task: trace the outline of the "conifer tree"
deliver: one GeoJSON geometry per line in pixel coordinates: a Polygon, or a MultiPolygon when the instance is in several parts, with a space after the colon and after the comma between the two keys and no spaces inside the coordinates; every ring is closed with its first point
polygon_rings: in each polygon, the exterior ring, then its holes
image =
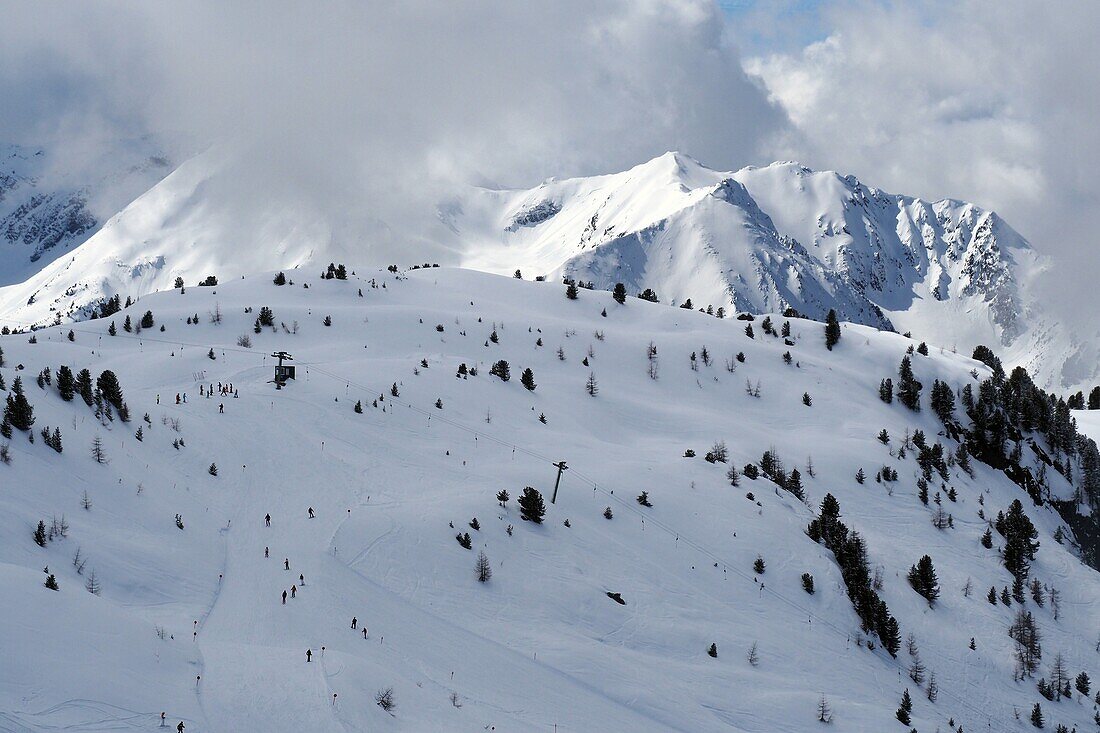
{"type": "Polygon", "coordinates": [[[16,429],[27,432],[35,422],[32,406],[25,396],[21,378],[17,376],[13,381],[11,392],[7,395],[4,417],[16,429]]]}
{"type": "Polygon", "coordinates": [[[37,526],[33,536],[35,543],[41,547],[45,547],[47,542],[47,536],[44,521],[40,520],[37,526]]]}
{"type": "Polygon", "coordinates": [[[475,564],[475,569],[478,581],[484,583],[489,581],[492,576],[491,566],[488,558],[483,551],[479,551],[475,564]]]}
{"type": "Polygon", "coordinates": [[[929,555],[924,555],[910,570],[907,577],[910,584],[916,592],[925,598],[931,607],[939,596],[940,590],[932,561],[929,555]]]}
{"type": "Polygon", "coordinates": [[[1036,701],[1030,716],[1030,721],[1035,728],[1041,729],[1045,726],[1042,710],[1040,704],[1036,701]]]}
{"type": "Polygon", "coordinates": [[[594,373],[590,373],[585,386],[586,392],[591,396],[596,396],[598,393],[598,386],[595,377],[594,373]]]}
{"type": "Polygon", "coordinates": [[[521,375],[521,383],[528,391],[535,391],[536,385],[534,381],[533,372],[530,368],[525,368],[521,375]]]}
{"type": "Polygon", "coordinates": [[[90,371],[86,368],[78,372],[74,384],[75,391],[80,394],[86,405],[91,406],[94,400],[92,385],[92,379],[90,371]]]}
{"type": "Polygon", "coordinates": [[[57,375],[57,387],[61,398],[65,401],[73,401],[75,394],[75,385],[73,373],[68,365],[61,365],[58,370],[57,375]]]}
{"type": "Polygon", "coordinates": [[[796,467],[787,478],[785,485],[786,490],[788,491],[801,501],[805,501],[805,496],[800,473],[796,467]]]}
{"type": "Polygon", "coordinates": [[[525,487],[522,495],[518,500],[522,518],[537,524],[542,522],[546,511],[544,501],[540,492],[531,487],[525,487]]]}
{"type": "Polygon", "coordinates": [[[1031,563],[1040,544],[1036,540],[1038,533],[1031,521],[1023,512],[1021,502],[1017,499],[1011,503],[1008,513],[997,528],[1005,538],[1006,542],[1003,551],[1003,558],[1006,569],[1015,576],[1027,578],[1031,563]]]}
{"type": "Polygon", "coordinates": [[[146,329],[154,327],[154,318],[151,310],[147,310],[141,319],[140,324],[141,328],[146,329]]]}
{"type": "Polygon", "coordinates": [[[896,716],[899,721],[905,725],[909,725],[911,721],[912,700],[908,689],[906,688],[903,694],[900,705],[896,712],[896,716]]]}
{"type": "Polygon", "coordinates": [[[45,587],[52,590],[56,591],[60,590],[54,574],[50,573],[47,577],[44,583],[45,587]]]}
{"type": "Polygon", "coordinates": [[[897,390],[898,401],[911,410],[920,412],[920,393],[922,386],[920,382],[915,379],[912,369],[912,365],[909,356],[904,356],[899,367],[899,382],[897,390]]]}
{"type": "Polygon", "coordinates": [[[950,387],[945,383],[939,380],[935,380],[932,387],[931,394],[931,406],[933,411],[941,421],[946,424],[950,421],[953,416],[955,405],[954,394],[950,387]]]}
{"type": "Polygon", "coordinates": [[[888,404],[892,403],[893,399],[893,383],[891,378],[885,378],[880,383],[879,396],[882,401],[888,404]]]}
{"type": "Polygon", "coordinates": [[[838,343],[841,337],[841,331],[839,323],[837,319],[837,315],[834,309],[830,309],[827,315],[825,330],[825,341],[827,349],[831,351],[833,347],[838,343]]]}
{"type": "Polygon", "coordinates": [[[567,299],[574,300],[578,299],[578,288],[574,282],[569,282],[567,286],[565,291],[567,299]]]}
{"type": "Polygon", "coordinates": [[[494,363],[490,370],[490,374],[496,376],[501,379],[501,381],[506,382],[510,380],[510,370],[509,363],[505,360],[501,359],[494,363]]]}
{"type": "Polygon", "coordinates": [[[120,384],[118,379],[114,372],[110,370],[104,370],[96,380],[96,385],[98,389],[102,394],[105,401],[113,406],[117,409],[121,409],[123,404],[123,396],[120,384]]]}
{"type": "Polygon", "coordinates": [[[615,284],[613,291],[613,299],[620,304],[625,304],[626,292],[624,284],[620,282],[615,284]]]}

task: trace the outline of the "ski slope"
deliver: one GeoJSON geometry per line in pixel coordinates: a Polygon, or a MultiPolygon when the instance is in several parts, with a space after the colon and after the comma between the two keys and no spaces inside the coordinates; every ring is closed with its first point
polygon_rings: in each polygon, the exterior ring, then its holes
{"type": "MultiPolygon", "coordinates": [[[[0,730],[136,730],[184,720],[188,731],[805,731],[814,727],[822,694],[838,731],[903,730],[893,715],[905,687],[913,694],[916,730],[1030,730],[1026,715],[1039,697],[1032,679],[1015,683],[1008,626],[1016,609],[985,602],[987,588],[1012,584],[996,553],[980,546],[979,496],[989,516],[1020,498],[1043,543],[1031,573],[1063,594],[1059,618],[1028,600],[1043,633],[1043,667],[1060,651],[1071,671],[1100,676],[1096,644],[1100,577],[1051,537],[1062,522],[1002,475],[976,462],[974,479],[952,470],[954,529],[937,530],[916,495],[915,457],[899,460],[875,437],[884,426],[896,440],[916,427],[949,444],[926,401],[933,377],[957,386],[989,372],[984,365],[945,350],[912,357],[926,405],[919,414],[877,400],[878,379],[895,375],[909,339],[845,323],[841,343],[827,352],[820,323],[791,318],[792,347],[740,322],[589,290],[568,301],[560,284],[529,282],[464,270],[436,268],[400,274],[361,271],[344,282],[288,270],[292,284],[276,288],[270,274],[151,295],[109,320],[89,321],[0,338],[7,386],[20,374],[35,410],[34,443],[16,431],[9,465],[0,465],[0,649],[0,730]],[[826,491],[838,497],[845,523],[862,534],[885,583],[881,594],[940,686],[934,705],[905,673],[912,658],[868,649],[830,553],[803,533],[826,491]],[[40,369],[62,365],[118,373],[133,421],[99,421],[79,398],[69,404],[34,383],[40,369]],[[739,469],[771,448],[803,477],[808,506],[763,478],[729,486],[725,466],[701,458],[720,439],[739,469]],[[933,609],[907,585],[904,573],[925,553],[932,555],[943,592],[933,609]],[[525,485],[542,490],[549,508],[543,525],[521,521],[515,501],[525,485]],[[41,549],[30,537],[38,520],[64,516],[70,531],[41,549]],[[293,353],[298,377],[280,391],[271,382],[276,349],[293,353]],[[62,429],[65,451],[58,456],[36,432],[45,425],[62,429]],[[233,383],[238,396],[199,397],[199,384],[233,383]],[[121,329],[126,314],[136,323],[148,309],[157,325],[136,335],[121,329]],[[478,550],[491,559],[492,579],[479,584],[473,570],[478,550]],[[261,305],[273,308],[276,328],[252,332],[261,305]],[[872,477],[883,464],[897,468],[899,481],[880,485],[872,477]],[[373,697],[392,686],[398,707],[387,714],[373,697]],[[568,462],[555,505],[548,504],[559,460],[568,462]],[[488,374],[497,359],[510,361],[510,382],[488,374]],[[646,348],[658,348],[658,379],[648,378],[646,348]],[[688,355],[705,347],[714,360],[693,370],[688,355]],[[98,434],[109,462],[94,462],[89,447],[98,434]],[[83,590],[92,568],[103,586],[98,597],[83,590]],[[88,560],[82,576],[71,562],[78,547],[88,560]],[[519,384],[525,367],[534,372],[534,392],[519,384]],[[805,571],[815,576],[815,595],[800,588],[805,571]],[[61,591],[42,587],[47,564],[61,591]],[[455,542],[455,532],[470,532],[472,551],[455,542]],[[349,627],[353,616],[369,628],[369,639],[349,627]],[[478,376],[456,377],[460,362],[477,369],[478,376]],[[502,509],[494,497],[504,487],[513,499],[502,509]],[[861,486],[852,477],[861,466],[870,478],[861,486]],[[302,574],[296,597],[280,600],[302,574]],[[653,507],[634,501],[645,489],[653,507]]],[[[1093,726],[1090,699],[1043,703],[1048,725],[1093,726]]],[[[1073,490],[1052,472],[1052,491],[1067,497],[1073,490]]]]}

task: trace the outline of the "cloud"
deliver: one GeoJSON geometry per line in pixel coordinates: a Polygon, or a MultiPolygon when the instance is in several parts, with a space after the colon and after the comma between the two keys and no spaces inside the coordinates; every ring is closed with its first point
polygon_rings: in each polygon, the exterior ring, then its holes
{"type": "Polygon", "coordinates": [[[155,134],[166,146],[199,149],[211,142],[230,145],[247,158],[222,185],[237,206],[284,199],[336,220],[361,223],[381,214],[396,227],[403,213],[458,180],[531,186],[549,175],[579,175],[619,170],[676,147],[716,165],[734,167],[760,158],[763,142],[785,120],[744,73],[718,8],[705,0],[564,0],[547,4],[489,0],[465,3],[384,0],[369,3],[225,2],[152,3],[117,0],[93,4],[8,4],[0,28],[0,138],[65,147],[74,161],[109,137],[155,134]]]}
{"type": "Polygon", "coordinates": [[[868,182],[889,190],[932,198],[953,197],[992,207],[1057,264],[1043,290],[1065,312],[1094,316],[1096,309],[1084,307],[1100,274],[1100,253],[1095,226],[1100,220],[1100,141],[1094,131],[1100,108],[1100,87],[1091,76],[1100,63],[1100,49],[1091,36],[1100,23],[1100,5],[1093,3],[1055,3],[1039,11],[1026,0],[936,2],[921,3],[845,2],[833,6],[823,15],[828,37],[796,51],[746,60],[748,72],[762,80],[773,101],[782,106],[795,128],[784,132],[775,152],[813,166],[855,173],[868,182]]]}

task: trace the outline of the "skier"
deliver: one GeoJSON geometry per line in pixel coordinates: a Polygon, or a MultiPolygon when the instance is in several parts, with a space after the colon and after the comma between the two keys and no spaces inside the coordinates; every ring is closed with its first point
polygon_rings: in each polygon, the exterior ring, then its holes
{"type": "Polygon", "coordinates": [[[265,558],[269,558],[269,547],[265,546],[265,558]]]}
{"type": "Polygon", "coordinates": [[[219,413],[224,413],[224,403],[221,403],[219,406],[219,413]]]}
{"type": "Polygon", "coordinates": [[[285,605],[286,603],[287,595],[287,591],[284,589],[282,593],[282,604],[285,605]]]}
{"type": "Polygon", "coordinates": [[[178,723],[177,729],[178,733],[184,733],[185,726],[182,720],[178,723]]]}
{"type": "Polygon", "coordinates": [[[304,574],[300,574],[299,578],[300,580],[300,584],[304,585],[304,574]]]}
{"type": "Polygon", "coordinates": [[[310,649],[307,649],[306,655],[307,661],[308,662],[306,663],[311,662],[312,653],[310,649]]]}
{"type": "Polygon", "coordinates": [[[285,566],[285,570],[289,570],[289,559],[287,558],[285,558],[284,562],[285,566]]]}
{"type": "Polygon", "coordinates": [[[160,727],[165,727],[166,725],[166,713],[162,711],[160,718],[160,727]]]}
{"type": "Polygon", "coordinates": [[[365,639],[367,639],[368,635],[368,631],[366,627],[364,625],[362,629],[363,637],[365,639]]]}
{"type": "Polygon", "coordinates": [[[314,518],[314,511],[312,507],[308,507],[308,514],[310,519],[314,518]]]}
{"type": "Polygon", "coordinates": [[[178,392],[176,395],[176,405],[179,405],[181,402],[180,394],[178,392]]]}
{"type": "Polygon", "coordinates": [[[292,585],[291,592],[291,597],[292,599],[296,597],[296,589],[297,591],[296,585],[292,585]]]}
{"type": "Polygon", "coordinates": [[[351,627],[353,630],[357,628],[357,618],[353,616],[353,618],[351,621],[351,627]]]}
{"type": "Polygon", "coordinates": [[[268,513],[265,517],[265,522],[267,527],[270,527],[271,523],[271,515],[268,513]]]}

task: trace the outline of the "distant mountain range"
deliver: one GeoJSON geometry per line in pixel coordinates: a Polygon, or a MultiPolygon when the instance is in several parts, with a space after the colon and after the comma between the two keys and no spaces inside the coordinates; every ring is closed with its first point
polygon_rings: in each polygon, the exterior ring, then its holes
{"type": "Polygon", "coordinates": [[[243,160],[209,150],[172,171],[164,158],[144,151],[115,159],[120,169],[105,170],[100,180],[45,190],[35,181],[36,161],[46,153],[12,148],[0,170],[0,283],[0,318],[14,325],[84,318],[96,302],[115,294],[135,297],[170,287],[178,275],[191,284],[211,273],[224,278],[277,268],[319,267],[335,260],[352,267],[386,265],[395,253],[379,241],[406,236],[401,264],[434,261],[493,272],[577,278],[606,289],[621,281],[632,295],[650,287],[664,303],[733,311],[776,312],[790,307],[817,320],[834,308],[842,320],[906,332],[942,348],[969,352],[978,343],[991,344],[1011,364],[1024,364],[1042,385],[1061,390],[1087,387],[1097,379],[1100,338],[1088,338],[1097,324],[1063,324],[1046,312],[1033,292],[1036,276],[1051,264],[994,212],[952,198],[933,202],[886,192],[834,172],[816,172],[791,161],[726,173],[710,169],[684,154],[670,152],[621,173],[545,182],[531,189],[468,188],[454,193],[415,221],[401,216],[352,227],[324,220],[316,212],[250,203],[248,212],[219,194],[218,182],[243,160]],[[99,214],[105,189],[134,198],[113,216],[99,214]]]}

